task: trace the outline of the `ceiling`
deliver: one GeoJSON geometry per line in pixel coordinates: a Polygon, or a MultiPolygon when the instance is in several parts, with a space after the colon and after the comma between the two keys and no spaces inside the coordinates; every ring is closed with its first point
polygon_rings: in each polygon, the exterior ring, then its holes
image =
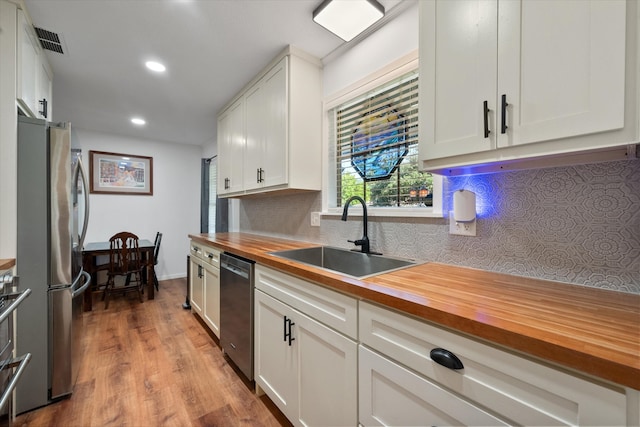
{"type": "MultiPolygon", "coordinates": [[[[58,34],[62,39],[64,54],[46,51],[48,61],[54,72],[53,121],[69,121],[78,128],[158,141],[203,145],[215,140],[217,112],[287,45],[291,44],[321,58],[350,46],[312,21],[312,12],[322,0],[24,0],[34,25],[58,34]],[[168,66],[164,74],[151,73],[143,64],[152,58],[168,66]],[[134,115],[146,119],[145,126],[135,126],[129,121],[134,115]]],[[[379,0],[388,12],[403,0],[379,0]]],[[[356,38],[348,44],[358,43],[356,38]]]]}

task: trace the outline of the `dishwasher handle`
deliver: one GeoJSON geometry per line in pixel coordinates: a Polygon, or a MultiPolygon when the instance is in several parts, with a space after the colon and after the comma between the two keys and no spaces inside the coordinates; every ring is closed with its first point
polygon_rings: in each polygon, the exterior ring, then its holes
{"type": "Polygon", "coordinates": [[[227,262],[227,260],[221,257],[220,268],[224,269],[233,273],[246,279],[250,279],[250,271],[249,269],[245,269],[236,265],[230,264],[232,263],[227,262]]]}

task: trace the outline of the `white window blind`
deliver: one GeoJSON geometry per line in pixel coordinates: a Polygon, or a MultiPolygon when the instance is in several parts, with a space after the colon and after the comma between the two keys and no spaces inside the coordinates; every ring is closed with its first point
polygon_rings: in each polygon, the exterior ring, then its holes
{"type": "Polygon", "coordinates": [[[330,132],[333,134],[336,181],[336,206],[341,206],[350,196],[357,195],[363,197],[369,206],[378,207],[408,207],[415,208],[431,206],[433,187],[431,174],[418,172],[418,72],[415,70],[334,108],[328,112],[333,119],[330,132]]]}
{"type": "Polygon", "coordinates": [[[216,233],[216,213],[217,191],[217,159],[212,159],[210,163],[209,172],[209,196],[208,219],[208,233],[216,233]]]}

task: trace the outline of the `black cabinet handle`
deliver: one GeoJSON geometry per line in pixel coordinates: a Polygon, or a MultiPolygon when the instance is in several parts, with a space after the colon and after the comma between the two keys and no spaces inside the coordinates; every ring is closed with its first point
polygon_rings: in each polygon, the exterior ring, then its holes
{"type": "Polygon", "coordinates": [[[260,183],[260,168],[257,168],[256,173],[256,182],[259,183],[260,183]]]}
{"type": "Polygon", "coordinates": [[[436,348],[430,351],[430,356],[433,361],[441,365],[450,369],[457,370],[464,369],[463,365],[459,358],[453,353],[445,349],[440,348],[436,348]]]}
{"type": "Polygon", "coordinates": [[[292,336],[292,326],[293,326],[296,324],[289,319],[289,328],[288,345],[291,346],[293,341],[296,339],[292,336]]]}
{"type": "Polygon", "coordinates": [[[283,334],[283,341],[287,341],[288,332],[287,331],[287,325],[288,321],[287,316],[284,316],[283,319],[283,329],[284,327],[283,334]]]}
{"type": "Polygon", "coordinates": [[[203,272],[202,274],[203,267],[199,265],[198,266],[198,277],[201,278],[203,277],[203,272]]]}
{"type": "Polygon", "coordinates": [[[509,104],[507,102],[506,98],[506,94],[503,94],[501,98],[501,134],[505,134],[508,127],[506,123],[506,109],[509,104]]]}
{"type": "Polygon", "coordinates": [[[291,346],[293,341],[296,339],[292,336],[292,326],[296,324],[290,319],[285,316],[284,317],[284,341],[288,341],[288,345],[291,346]]]}
{"type": "Polygon", "coordinates": [[[43,98],[43,99],[39,101],[39,103],[42,107],[42,111],[39,111],[40,114],[45,118],[47,118],[48,102],[46,98],[43,98]]]}
{"type": "Polygon", "coordinates": [[[488,101],[485,100],[483,103],[484,127],[484,138],[488,138],[490,133],[489,126],[489,114],[488,101]]]}

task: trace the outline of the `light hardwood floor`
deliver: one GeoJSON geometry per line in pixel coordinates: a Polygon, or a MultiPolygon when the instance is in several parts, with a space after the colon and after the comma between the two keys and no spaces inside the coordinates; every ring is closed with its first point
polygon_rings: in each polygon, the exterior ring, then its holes
{"type": "Polygon", "coordinates": [[[70,398],[18,416],[13,426],[63,426],[67,427],[104,426],[284,426],[291,425],[266,397],[257,397],[250,386],[225,359],[217,342],[207,333],[194,314],[182,308],[186,293],[186,279],[161,281],[155,300],[140,303],[133,294],[113,297],[108,310],[104,310],[104,304],[96,295],[93,311],[85,313],[84,355],[74,393],[70,398]]]}

